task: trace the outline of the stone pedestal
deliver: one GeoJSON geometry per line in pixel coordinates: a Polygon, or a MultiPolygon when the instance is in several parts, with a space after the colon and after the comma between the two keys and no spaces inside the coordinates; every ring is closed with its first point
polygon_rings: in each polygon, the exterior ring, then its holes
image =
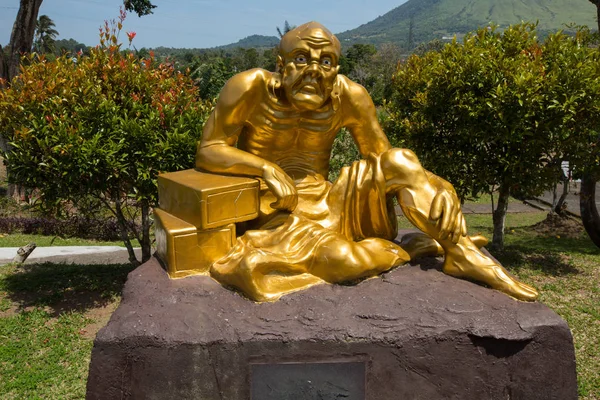
{"type": "Polygon", "coordinates": [[[99,332],[94,344],[87,389],[88,399],[259,399],[429,399],[577,399],[574,350],[570,330],[559,316],[542,304],[518,302],[499,292],[444,275],[439,260],[427,258],[420,263],[402,267],[354,286],[324,285],[286,296],[276,303],[256,304],[222,287],[207,276],[197,276],[172,281],[156,260],[152,259],[131,273],[124,289],[122,302],[106,327],[99,332]]]}

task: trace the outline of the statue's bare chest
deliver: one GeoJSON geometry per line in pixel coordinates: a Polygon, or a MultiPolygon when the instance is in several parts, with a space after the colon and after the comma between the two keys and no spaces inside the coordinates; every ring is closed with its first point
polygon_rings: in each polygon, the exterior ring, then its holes
{"type": "Polygon", "coordinates": [[[249,148],[268,148],[272,151],[288,151],[293,150],[300,151],[323,152],[328,153],[335,137],[341,126],[341,117],[330,105],[319,110],[302,112],[292,109],[287,109],[269,102],[265,102],[256,107],[248,121],[244,140],[249,148]]]}

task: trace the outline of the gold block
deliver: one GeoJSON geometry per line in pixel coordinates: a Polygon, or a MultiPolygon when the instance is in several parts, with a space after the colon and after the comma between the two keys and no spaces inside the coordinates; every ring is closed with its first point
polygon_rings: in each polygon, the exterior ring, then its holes
{"type": "Polygon", "coordinates": [[[235,242],[235,223],[220,228],[201,231],[194,226],[156,207],[154,211],[155,219],[155,233],[158,257],[166,264],[168,273],[171,278],[179,278],[191,275],[203,274],[208,275],[212,264],[227,254],[235,242]]]}
{"type": "Polygon", "coordinates": [[[232,223],[250,220],[258,217],[259,203],[259,183],[257,179],[219,175],[202,172],[192,169],[177,172],[161,174],[158,178],[159,198],[160,208],[176,217],[189,223],[202,230],[225,226],[232,223]]]}

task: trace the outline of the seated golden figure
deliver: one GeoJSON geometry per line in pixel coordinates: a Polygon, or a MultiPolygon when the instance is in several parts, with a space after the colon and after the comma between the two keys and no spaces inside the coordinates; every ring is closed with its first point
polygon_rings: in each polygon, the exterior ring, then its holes
{"type": "MultiPolygon", "coordinates": [[[[210,177],[233,189],[216,199],[202,187],[188,197],[201,199],[194,207],[205,210],[207,221],[218,209],[229,210],[217,232],[227,244],[225,251],[197,262],[209,263],[195,272],[206,272],[223,284],[235,288],[255,301],[272,301],[284,294],[322,282],[335,283],[353,281],[381,273],[423,254],[445,254],[443,271],[450,275],[482,282],[517,299],[531,301],[539,296],[535,289],[516,280],[501,265],[478,250],[482,240],[469,238],[456,193],[450,183],[425,170],[411,150],[392,148],[378,123],[375,106],[364,88],[339,73],[340,42],[326,28],[314,21],[293,29],[282,37],[276,73],[255,69],[240,73],[230,79],[222,90],[215,109],[206,124],[196,154],[196,168],[211,173],[210,177]],[[347,127],[364,159],[342,169],[336,182],[327,182],[332,144],[341,127],[347,127]],[[404,214],[423,234],[409,236],[400,246],[392,241],[397,234],[395,213],[391,201],[396,196],[404,214]],[[235,239],[235,224],[246,231],[235,239]],[[249,190],[254,190],[259,197],[251,197],[249,190]]],[[[211,227],[193,223],[195,208],[186,209],[174,200],[168,185],[180,185],[175,177],[163,179],[158,216],[159,255],[173,264],[176,251],[189,262],[195,260],[191,245],[167,248],[165,235],[178,233],[193,241],[211,227]],[[171,221],[165,210],[190,223],[184,228],[172,228],[171,221]]],[[[187,271],[175,271],[172,276],[188,275],[187,271]]],[[[198,177],[198,185],[204,185],[208,178],[198,177]]]]}

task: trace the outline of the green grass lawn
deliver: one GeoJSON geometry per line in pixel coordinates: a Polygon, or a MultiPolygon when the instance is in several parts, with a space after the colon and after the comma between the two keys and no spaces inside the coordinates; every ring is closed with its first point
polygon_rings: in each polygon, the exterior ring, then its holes
{"type": "Polygon", "coordinates": [[[85,389],[93,338],[99,327],[105,324],[118,303],[127,274],[133,268],[129,265],[94,265],[86,266],[46,263],[21,266],[9,265],[0,266],[0,377],[0,399],[42,398],[47,399],[84,399],[85,389]]]}
{"type": "MultiPolygon", "coordinates": [[[[0,266],[0,378],[0,399],[44,398],[79,399],[84,397],[88,367],[93,337],[98,328],[106,323],[109,314],[118,303],[122,286],[131,267],[127,265],[111,265],[79,266],[46,263],[21,266],[8,265],[0,266]]],[[[575,238],[567,238],[559,232],[541,235],[529,227],[545,218],[545,213],[509,214],[505,251],[492,253],[513,273],[524,281],[537,287],[541,292],[540,300],[558,313],[568,322],[574,337],[577,365],[580,398],[586,400],[600,399],[600,252],[584,234],[575,238]]],[[[467,215],[470,232],[491,235],[491,215],[467,215]]],[[[399,224],[404,227],[411,226],[403,217],[399,224]]]]}

